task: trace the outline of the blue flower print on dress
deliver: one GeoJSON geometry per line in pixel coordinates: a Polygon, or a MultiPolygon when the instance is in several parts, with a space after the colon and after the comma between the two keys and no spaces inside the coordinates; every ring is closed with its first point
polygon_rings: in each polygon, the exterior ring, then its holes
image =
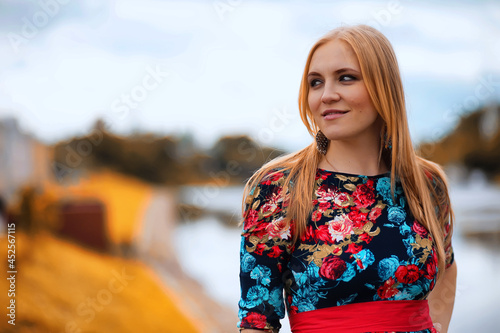
{"type": "Polygon", "coordinates": [[[402,235],[406,237],[414,237],[411,234],[412,231],[409,225],[407,224],[401,224],[399,229],[401,234],[402,235]]]}
{"type": "Polygon", "coordinates": [[[256,285],[251,287],[248,291],[245,303],[243,306],[246,307],[251,308],[256,307],[262,303],[264,301],[268,301],[269,299],[269,290],[259,285],[256,285]]]}
{"type": "Polygon", "coordinates": [[[382,259],[379,263],[378,268],[378,274],[381,280],[384,281],[388,280],[390,277],[394,276],[394,275],[399,265],[399,261],[397,257],[398,256],[392,255],[391,257],[382,259]]]}
{"type": "Polygon", "coordinates": [[[319,272],[319,267],[314,264],[316,263],[312,262],[307,267],[306,271],[301,273],[293,272],[294,277],[297,284],[299,288],[292,304],[298,307],[299,311],[308,311],[316,309],[316,305],[320,297],[325,298],[326,292],[319,292],[319,289],[327,283],[320,277],[319,272]]]}
{"type": "Polygon", "coordinates": [[[270,284],[271,269],[268,267],[260,265],[259,265],[253,269],[250,274],[250,277],[257,280],[257,284],[261,284],[267,286],[270,284]]]}
{"type": "Polygon", "coordinates": [[[315,287],[313,288],[318,288],[324,285],[325,283],[319,274],[319,267],[312,261],[307,267],[306,271],[299,273],[294,271],[293,273],[296,283],[301,287],[304,285],[311,285],[315,287]]]}
{"type": "Polygon", "coordinates": [[[325,297],[325,293],[318,293],[317,287],[310,285],[306,285],[297,291],[297,293],[292,304],[296,306],[300,312],[307,311],[315,310],[320,297],[325,297]]]}
{"type": "Polygon", "coordinates": [[[355,293],[344,299],[337,301],[337,306],[348,304],[352,303],[352,302],[358,295],[359,294],[355,293]]]}
{"type": "Polygon", "coordinates": [[[383,177],[378,180],[376,187],[376,190],[381,194],[385,202],[386,202],[390,205],[393,205],[392,197],[391,192],[391,181],[389,177],[383,177]]]}
{"type": "Polygon", "coordinates": [[[302,312],[316,310],[315,303],[310,300],[311,299],[305,298],[301,298],[296,300],[298,301],[292,305],[295,305],[298,309],[298,311],[302,312]]]}
{"type": "Polygon", "coordinates": [[[282,289],[278,288],[274,288],[270,293],[269,298],[269,304],[274,307],[274,308],[276,312],[279,317],[283,318],[285,314],[285,309],[283,295],[282,289]]]}
{"type": "Polygon", "coordinates": [[[418,295],[422,293],[422,286],[421,286],[417,284],[412,284],[414,285],[404,286],[403,288],[399,293],[394,296],[395,301],[396,300],[411,300],[415,299],[418,295]]]}
{"type": "Polygon", "coordinates": [[[355,259],[356,266],[357,270],[361,272],[362,271],[375,262],[375,258],[373,254],[370,250],[366,249],[364,249],[359,252],[356,254],[352,254],[355,259]]]}
{"type": "MultiPolygon", "coordinates": [[[[242,308],[239,308],[238,315],[239,318],[243,318],[247,316],[248,312],[247,310],[243,310],[242,308]]],[[[245,303],[244,302],[243,300],[240,300],[239,304],[243,306],[245,305],[241,303],[245,303]]],[[[240,323],[239,321],[237,327],[240,328],[240,323]]]]}
{"type": "Polygon", "coordinates": [[[240,249],[240,255],[246,254],[248,252],[246,252],[244,247],[245,245],[245,237],[242,236],[241,238],[240,249]]]}
{"type": "MultiPolygon", "coordinates": [[[[406,248],[407,252],[407,253],[410,257],[414,255],[414,246],[412,245],[416,244],[416,241],[414,236],[410,233],[409,233],[406,238],[403,238],[403,242],[406,248]]],[[[402,228],[400,227],[401,232],[407,231],[407,229],[411,229],[406,225],[404,225],[408,228],[402,228]]]]}
{"type": "Polygon", "coordinates": [[[342,275],[338,280],[341,281],[348,282],[356,275],[356,271],[355,267],[357,267],[357,266],[356,262],[346,262],[346,269],[342,275]]]}
{"type": "Polygon", "coordinates": [[[393,223],[397,225],[401,224],[406,218],[406,213],[404,209],[402,207],[398,206],[393,206],[388,209],[388,220],[393,223]]]}
{"type": "Polygon", "coordinates": [[[246,273],[251,272],[254,268],[256,263],[256,259],[250,254],[249,253],[245,253],[242,258],[241,261],[241,267],[242,271],[246,273]]]}

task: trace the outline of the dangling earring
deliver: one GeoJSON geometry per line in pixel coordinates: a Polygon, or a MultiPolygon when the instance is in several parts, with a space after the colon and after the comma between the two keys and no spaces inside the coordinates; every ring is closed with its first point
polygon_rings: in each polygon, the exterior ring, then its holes
{"type": "Polygon", "coordinates": [[[388,137],[387,132],[384,133],[384,138],[383,140],[384,144],[384,148],[388,150],[391,150],[392,148],[392,138],[388,137]]]}
{"type": "Polygon", "coordinates": [[[315,138],[316,140],[316,147],[319,152],[323,155],[325,155],[327,151],[328,145],[330,141],[322,132],[323,131],[319,130],[318,131],[315,138]]]}

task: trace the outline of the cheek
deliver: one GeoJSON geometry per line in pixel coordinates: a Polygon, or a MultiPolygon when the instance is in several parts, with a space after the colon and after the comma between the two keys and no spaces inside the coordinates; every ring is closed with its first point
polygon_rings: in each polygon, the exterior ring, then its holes
{"type": "Polygon", "coordinates": [[[318,107],[320,103],[320,97],[317,92],[316,92],[313,91],[308,94],[308,105],[312,112],[315,112],[318,107]]]}
{"type": "Polygon", "coordinates": [[[367,92],[359,92],[356,94],[351,96],[351,105],[353,106],[361,112],[366,112],[373,111],[374,109],[373,105],[369,96],[367,92]]]}

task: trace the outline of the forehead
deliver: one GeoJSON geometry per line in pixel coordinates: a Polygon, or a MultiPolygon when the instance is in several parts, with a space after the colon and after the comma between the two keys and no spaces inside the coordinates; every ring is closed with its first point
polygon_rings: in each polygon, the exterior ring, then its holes
{"type": "Polygon", "coordinates": [[[334,71],[341,68],[349,67],[358,71],[360,67],[356,56],[351,46],[342,40],[334,39],[318,47],[312,55],[309,72],[318,72],[323,70],[334,71]]]}

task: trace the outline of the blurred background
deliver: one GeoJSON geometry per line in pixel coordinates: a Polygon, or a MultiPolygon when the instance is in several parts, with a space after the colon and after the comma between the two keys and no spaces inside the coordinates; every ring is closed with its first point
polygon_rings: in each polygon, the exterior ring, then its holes
{"type": "MultiPolygon", "coordinates": [[[[243,185],[250,175],[267,160],[310,144],[311,138],[300,121],[297,106],[298,88],[307,53],[315,41],[329,30],[343,24],[367,23],[382,31],[395,46],[404,80],[412,139],[423,156],[446,166],[457,221],[453,241],[459,271],[456,304],[450,332],[497,332],[498,320],[500,261],[500,1],[410,1],[262,1],[234,0],[194,1],[0,0],[0,241],[3,252],[0,303],[9,306],[7,271],[15,269],[16,326],[0,320],[1,332],[234,332],[239,294],[239,223],[243,185]],[[7,262],[8,233],[15,236],[15,261],[7,262]]],[[[285,319],[282,332],[290,332],[285,319]]]]}

